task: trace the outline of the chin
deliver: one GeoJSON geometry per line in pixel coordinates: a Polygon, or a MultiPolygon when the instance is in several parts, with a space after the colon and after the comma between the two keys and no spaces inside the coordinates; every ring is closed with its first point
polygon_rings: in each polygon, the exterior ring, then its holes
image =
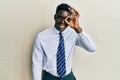
{"type": "Polygon", "coordinates": [[[66,28],[62,29],[59,29],[59,31],[64,31],[65,29],[66,28]]]}
{"type": "Polygon", "coordinates": [[[63,31],[68,27],[66,26],[67,27],[64,27],[60,28],[59,26],[59,31],[63,31]]]}
{"type": "Polygon", "coordinates": [[[56,25],[55,27],[60,31],[63,31],[69,26],[65,25],[56,25]]]}

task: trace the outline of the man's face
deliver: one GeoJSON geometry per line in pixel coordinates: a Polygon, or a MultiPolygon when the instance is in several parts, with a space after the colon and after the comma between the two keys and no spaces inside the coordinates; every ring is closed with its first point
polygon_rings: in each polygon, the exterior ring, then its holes
{"type": "Polygon", "coordinates": [[[55,27],[60,31],[64,31],[68,26],[68,24],[66,24],[65,20],[69,15],[70,13],[64,10],[62,10],[58,11],[55,15],[54,19],[55,21],[55,27]]]}

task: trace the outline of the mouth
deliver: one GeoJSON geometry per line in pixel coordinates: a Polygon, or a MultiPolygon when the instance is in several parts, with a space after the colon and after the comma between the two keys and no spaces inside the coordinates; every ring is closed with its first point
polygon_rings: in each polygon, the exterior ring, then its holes
{"type": "Polygon", "coordinates": [[[61,24],[59,25],[58,26],[59,30],[62,31],[66,28],[65,25],[61,24]]]}
{"type": "Polygon", "coordinates": [[[61,23],[55,23],[56,30],[57,29],[60,31],[64,31],[67,27],[68,25],[64,23],[65,24],[61,23]]]}

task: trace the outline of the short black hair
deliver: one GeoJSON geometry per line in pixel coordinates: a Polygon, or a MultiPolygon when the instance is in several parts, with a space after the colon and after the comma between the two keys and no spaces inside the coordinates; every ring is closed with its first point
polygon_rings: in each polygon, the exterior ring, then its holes
{"type": "Polygon", "coordinates": [[[56,13],[61,10],[63,10],[67,11],[71,13],[69,9],[68,8],[72,9],[71,6],[65,3],[61,3],[61,4],[57,6],[56,11],[56,13]]]}

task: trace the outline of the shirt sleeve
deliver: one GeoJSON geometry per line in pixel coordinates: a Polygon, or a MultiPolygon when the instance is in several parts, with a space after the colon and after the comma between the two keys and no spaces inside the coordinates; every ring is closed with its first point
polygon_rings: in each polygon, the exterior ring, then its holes
{"type": "Polygon", "coordinates": [[[34,47],[33,48],[32,61],[32,70],[33,76],[33,80],[41,80],[42,66],[43,52],[40,42],[38,38],[38,36],[35,40],[34,47]]]}
{"type": "Polygon", "coordinates": [[[83,30],[82,32],[77,34],[77,38],[76,45],[80,46],[81,47],[90,52],[94,52],[96,49],[96,45],[94,41],[90,35],[88,34],[83,30]]]}

